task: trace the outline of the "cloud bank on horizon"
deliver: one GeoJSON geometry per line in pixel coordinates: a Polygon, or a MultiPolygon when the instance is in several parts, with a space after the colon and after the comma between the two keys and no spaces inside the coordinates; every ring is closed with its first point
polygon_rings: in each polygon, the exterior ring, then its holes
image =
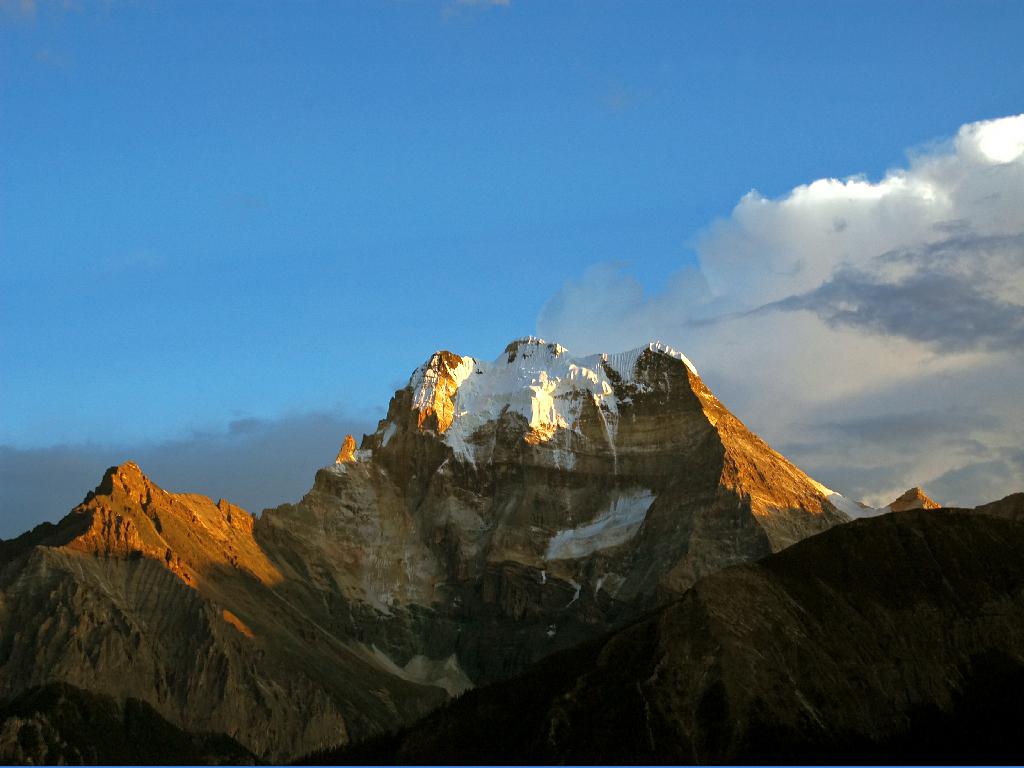
{"type": "Polygon", "coordinates": [[[963,125],[954,138],[911,151],[905,168],[893,169],[877,182],[861,177],[815,180],[773,200],[752,191],[741,199],[728,218],[713,223],[694,243],[700,266],[671,274],[664,290],[651,294],[615,264],[599,264],[563,286],[541,311],[537,331],[579,353],[629,348],[658,337],[685,351],[725,403],[780,450],[827,485],[875,504],[887,503],[910,485],[920,484],[945,504],[978,504],[1024,488],[1021,394],[1024,390],[1024,114],[963,125]]]}
{"type": "Polygon", "coordinates": [[[370,421],[331,411],[292,414],[273,419],[243,418],[230,422],[225,430],[196,432],[181,438],[148,444],[122,445],[89,443],[24,449],[0,444],[0,485],[5,491],[5,507],[0,519],[0,538],[12,538],[44,521],[58,521],[99,482],[105,469],[131,459],[158,485],[171,492],[201,493],[214,499],[225,498],[253,513],[299,499],[309,489],[317,468],[331,463],[346,432],[359,436],[374,429],[370,421]]]}

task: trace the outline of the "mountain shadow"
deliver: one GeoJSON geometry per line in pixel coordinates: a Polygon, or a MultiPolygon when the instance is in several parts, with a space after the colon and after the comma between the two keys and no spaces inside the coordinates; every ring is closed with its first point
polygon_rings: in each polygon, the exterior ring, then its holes
{"type": "Polygon", "coordinates": [[[65,684],[52,684],[27,691],[0,706],[0,763],[29,765],[84,764],[128,765],[195,764],[255,764],[254,756],[227,735],[187,733],[167,721],[146,703],[131,699],[121,702],[65,684]]]}
{"type": "Polygon", "coordinates": [[[832,529],[755,563],[734,567],[705,578],[673,604],[611,636],[544,660],[518,679],[469,692],[412,727],[393,736],[307,757],[313,763],[807,763],[1020,762],[1024,755],[1019,728],[1024,712],[1020,693],[1024,675],[1024,524],[968,511],[918,510],[858,521],[832,529]]]}

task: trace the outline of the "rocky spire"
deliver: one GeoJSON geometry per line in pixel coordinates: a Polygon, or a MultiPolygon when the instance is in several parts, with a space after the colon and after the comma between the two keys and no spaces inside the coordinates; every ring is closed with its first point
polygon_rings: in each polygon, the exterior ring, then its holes
{"type": "Polygon", "coordinates": [[[940,505],[928,497],[920,487],[913,487],[907,491],[889,505],[892,512],[900,512],[915,509],[932,509],[939,508],[940,505]]]}
{"type": "Polygon", "coordinates": [[[355,453],[357,445],[352,434],[347,434],[341,446],[336,459],[336,464],[356,463],[355,453]]]}

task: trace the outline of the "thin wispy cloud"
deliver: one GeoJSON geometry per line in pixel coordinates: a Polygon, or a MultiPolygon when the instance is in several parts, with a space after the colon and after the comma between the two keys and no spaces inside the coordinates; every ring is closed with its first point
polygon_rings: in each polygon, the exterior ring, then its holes
{"type": "Polygon", "coordinates": [[[456,16],[465,11],[473,9],[502,8],[508,8],[511,4],[511,0],[450,0],[442,6],[441,12],[443,16],[448,17],[456,16]]]}
{"type": "Polygon", "coordinates": [[[606,111],[617,114],[626,112],[652,99],[652,89],[648,87],[639,87],[628,84],[620,80],[613,80],[605,85],[601,91],[600,100],[601,105],[606,111]]]}
{"type": "MultiPolygon", "coordinates": [[[[0,0],[0,14],[24,20],[33,20],[42,12],[62,13],[67,12],[78,12],[86,10],[90,0],[0,0]]],[[[114,0],[92,0],[92,5],[108,9],[113,4],[114,0]]]]}
{"type": "Polygon", "coordinates": [[[37,8],[37,4],[36,0],[0,0],[0,14],[15,18],[28,19],[34,18],[37,8]]]}
{"type": "Polygon", "coordinates": [[[58,70],[66,70],[70,68],[72,63],[70,58],[65,54],[51,48],[44,47],[37,50],[33,56],[34,61],[41,66],[49,69],[58,70]]]}

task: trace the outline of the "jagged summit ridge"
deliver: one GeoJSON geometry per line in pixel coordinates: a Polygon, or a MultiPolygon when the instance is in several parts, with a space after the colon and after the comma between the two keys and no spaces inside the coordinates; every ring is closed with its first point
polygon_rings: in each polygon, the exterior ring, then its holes
{"type": "MultiPolygon", "coordinates": [[[[616,394],[615,384],[625,384],[647,390],[650,386],[636,376],[637,363],[643,355],[652,353],[677,360],[695,377],[698,373],[691,361],[679,351],[657,340],[628,351],[612,354],[604,353],[575,357],[563,346],[534,336],[528,336],[511,341],[493,363],[441,349],[412,373],[408,386],[412,393],[411,408],[417,412],[417,427],[435,430],[460,458],[472,461],[471,438],[478,428],[508,412],[521,414],[531,428],[526,440],[534,444],[549,441],[558,430],[578,431],[584,399],[592,402],[600,412],[611,441],[622,397],[616,394]]],[[[383,425],[379,444],[386,445],[395,431],[393,425],[383,425]]]]}
{"type": "MultiPolygon", "coordinates": [[[[509,356],[509,362],[511,362],[522,348],[528,348],[531,346],[548,346],[548,342],[541,338],[530,335],[529,336],[521,337],[510,342],[505,348],[503,354],[509,356]]],[[[557,343],[552,343],[550,346],[553,354],[558,355],[567,354],[569,350],[557,343]]]]}
{"type": "MultiPolygon", "coordinates": [[[[424,482],[444,484],[457,473],[469,472],[481,479],[531,467],[562,477],[551,482],[572,484],[588,477],[587,491],[574,491],[563,500],[556,527],[533,525],[528,536],[514,545],[529,551],[515,556],[532,564],[543,561],[542,554],[611,549],[629,541],[645,527],[659,503],[641,503],[677,483],[690,484],[702,494],[723,491],[738,498],[731,503],[755,516],[773,551],[838,521],[865,515],[864,508],[812,479],[755,435],[721,403],[700,378],[693,363],[677,350],[657,341],[623,352],[574,356],[563,346],[535,337],[524,337],[510,342],[492,363],[444,350],[434,353],[393,396],[387,415],[355,454],[359,468],[341,462],[323,468],[332,475],[360,475],[381,469],[404,488],[424,482]],[[573,545],[551,547],[549,542],[572,538],[573,545]]],[[[678,583],[689,582],[702,565],[687,563],[678,583]]],[[[478,510],[466,512],[466,520],[478,518],[478,510]]]]}

